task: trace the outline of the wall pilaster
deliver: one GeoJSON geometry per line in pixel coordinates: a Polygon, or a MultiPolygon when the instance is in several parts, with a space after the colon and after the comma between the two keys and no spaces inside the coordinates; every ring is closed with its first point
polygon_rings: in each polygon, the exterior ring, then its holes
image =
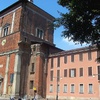
{"type": "Polygon", "coordinates": [[[7,91],[7,86],[8,76],[9,64],[10,59],[10,55],[7,55],[6,68],[5,73],[4,84],[3,95],[6,95],[7,91]]]}
{"type": "Polygon", "coordinates": [[[21,54],[23,53],[19,52],[17,53],[16,54],[15,59],[14,72],[14,77],[12,89],[12,95],[15,96],[19,96],[20,82],[20,77],[21,63],[21,54]]]}

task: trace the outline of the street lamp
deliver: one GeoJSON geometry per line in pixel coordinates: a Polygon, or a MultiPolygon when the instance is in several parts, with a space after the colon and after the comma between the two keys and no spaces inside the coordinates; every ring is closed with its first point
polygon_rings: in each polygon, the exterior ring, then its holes
{"type": "Polygon", "coordinates": [[[58,77],[54,77],[53,79],[57,78],[56,79],[56,84],[57,82],[56,86],[57,84],[56,89],[57,89],[56,92],[56,100],[58,100],[58,87],[59,83],[58,85],[59,78],[61,79],[63,78],[58,77]]]}
{"type": "Polygon", "coordinates": [[[93,74],[93,78],[94,77],[98,76],[99,84],[99,99],[100,97],[100,74],[93,74]]]}

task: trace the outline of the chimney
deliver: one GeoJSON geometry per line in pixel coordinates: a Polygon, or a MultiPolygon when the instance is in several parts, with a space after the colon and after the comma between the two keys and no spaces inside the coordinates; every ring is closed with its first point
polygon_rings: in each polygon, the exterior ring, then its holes
{"type": "Polygon", "coordinates": [[[27,0],[32,3],[33,3],[33,0],[27,0]]]}

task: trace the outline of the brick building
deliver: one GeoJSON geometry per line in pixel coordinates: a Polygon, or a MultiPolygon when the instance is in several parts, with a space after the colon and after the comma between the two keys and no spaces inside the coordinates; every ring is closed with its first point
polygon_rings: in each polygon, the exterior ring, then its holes
{"type": "Polygon", "coordinates": [[[98,74],[99,65],[100,64],[95,61],[97,57],[97,49],[95,46],[91,47],[84,48],[67,51],[64,51],[60,49],[56,48],[53,42],[53,30],[54,32],[52,25],[54,19],[55,18],[35,5],[32,0],[20,0],[0,12],[0,92],[1,96],[7,96],[12,95],[17,97],[20,96],[22,97],[26,95],[30,97],[30,96],[34,96],[34,90],[38,91],[37,92],[38,97],[51,98],[55,98],[58,93],[58,97],[62,99],[77,99],[81,99],[85,100],[88,99],[99,100],[100,96],[100,87],[98,79],[98,77],[93,78],[92,75],[94,74],[98,74]]]}
{"type": "Polygon", "coordinates": [[[43,97],[47,96],[46,95],[46,87],[47,67],[47,63],[48,59],[47,59],[49,54],[52,53],[62,51],[59,49],[55,48],[55,46],[53,43],[53,28],[51,24],[53,23],[54,17],[50,15],[46,12],[39,8],[35,5],[33,4],[32,0],[28,1],[29,0],[19,0],[19,1],[8,7],[0,12],[0,94],[4,96],[10,95],[17,96],[22,96],[29,95],[33,96],[34,92],[33,88],[36,89],[38,96],[43,97]]]}

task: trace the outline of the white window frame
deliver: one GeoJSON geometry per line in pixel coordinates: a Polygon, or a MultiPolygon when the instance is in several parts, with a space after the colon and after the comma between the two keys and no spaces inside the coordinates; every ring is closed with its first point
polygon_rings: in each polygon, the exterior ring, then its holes
{"type": "Polygon", "coordinates": [[[54,92],[53,91],[53,86],[54,85],[50,84],[50,93],[54,92]]]}
{"type": "Polygon", "coordinates": [[[72,93],[76,92],[75,91],[75,85],[76,84],[71,84],[70,91],[72,93]],[[71,86],[73,85],[73,87],[71,86]]]}
{"type": "Polygon", "coordinates": [[[88,93],[91,94],[93,93],[93,85],[92,83],[90,84],[88,86],[88,93]],[[90,86],[91,84],[92,88],[90,88],[90,86]]]}
{"type": "Polygon", "coordinates": [[[64,84],[63,92],[66,93],[67,93],[67,88],[68,90],[67,84],[64,84]]]}
{"type": "Polygon", "coordinates": [[[43,29],[37,28],[36,29],[36,37],[43,39],[44,37],[44,33],[43,29]],[[37,30],[42,31],[42,37],[40,32],[38,37],[38,33],[37,32],[39,31],[37,30]]]}
{"type": "Polygon", "coordinates": [[[70,71],[71,77],[75,77],[75,70],[73,69],[71,69],[71,73],[70,71]]]}
{"type": "Polygon", "coordinates": [[[79,93],[82,94],[84,93],[84,84],[79,84],[79,93]],[[83,85],[82,90],[81,92],[81,85],[83,85]]]}

